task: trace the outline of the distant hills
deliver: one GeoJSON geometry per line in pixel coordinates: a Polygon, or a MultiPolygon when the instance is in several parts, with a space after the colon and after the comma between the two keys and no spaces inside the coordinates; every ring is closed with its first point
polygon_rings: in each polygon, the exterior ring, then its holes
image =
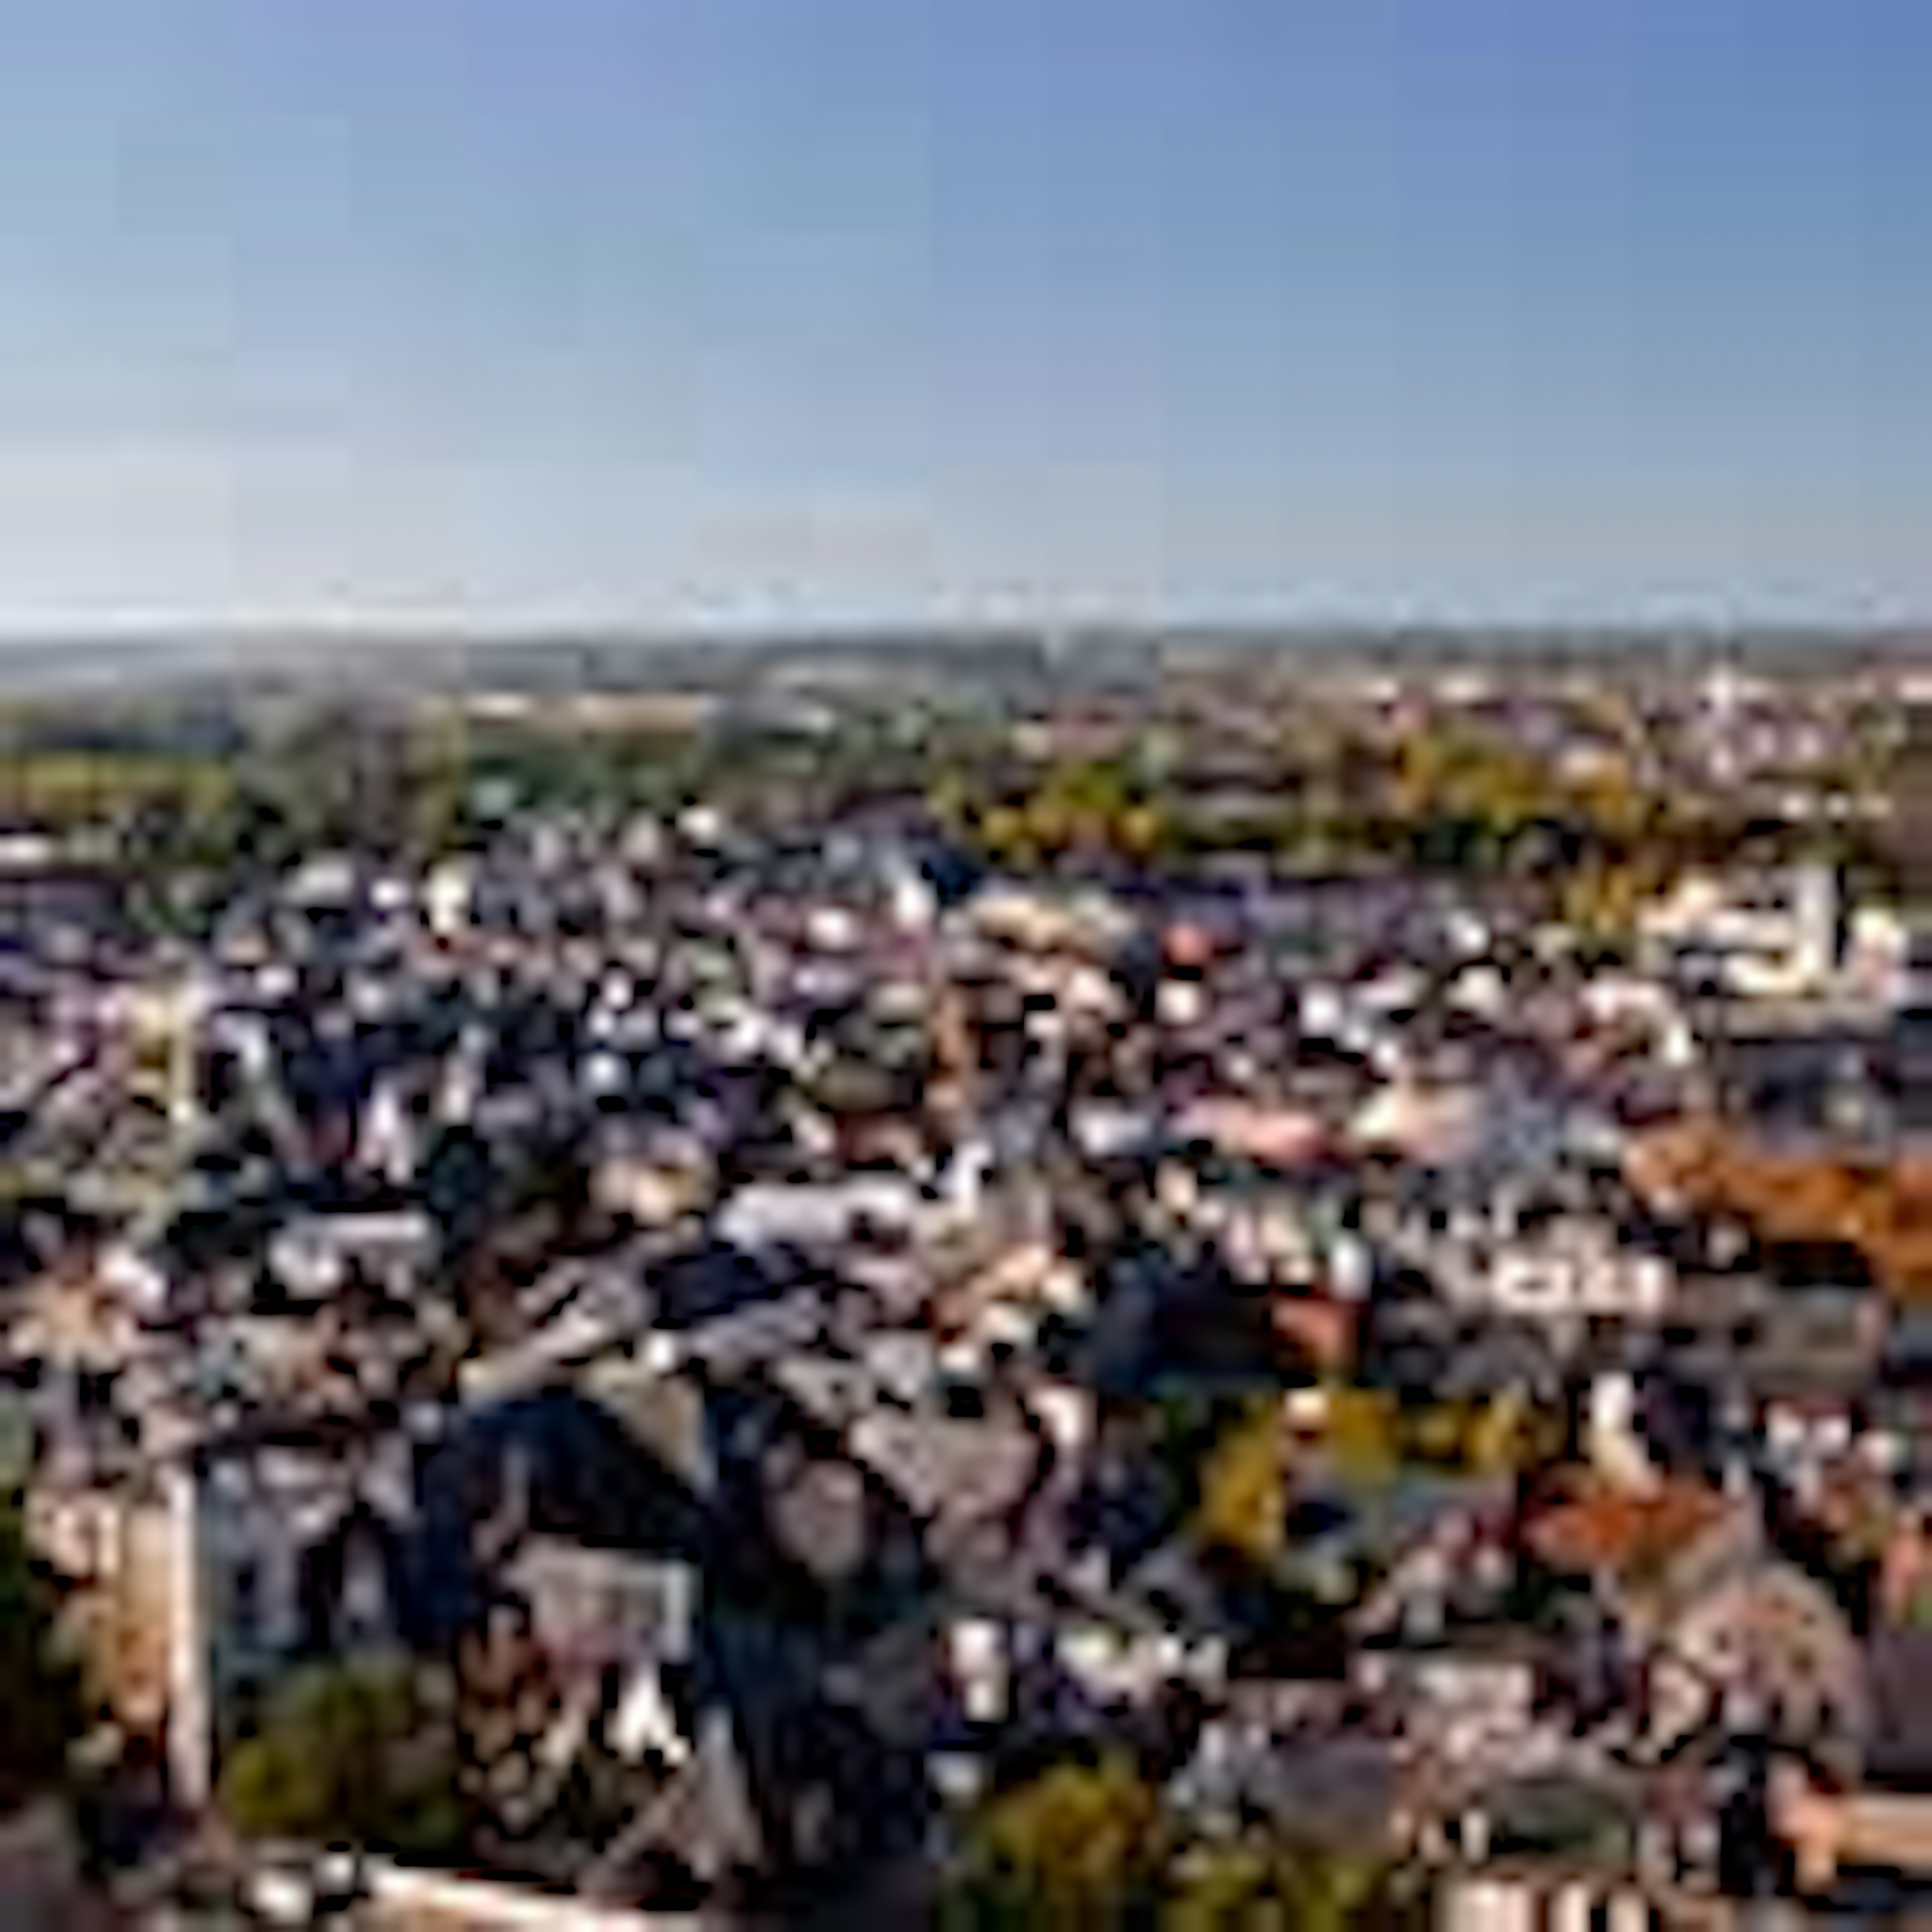
{"type": "Polygon", "coordinates": [[[1932,668],[1932,626],[1877,628],[1439,626],[1074,627],[1056,629],[886,628],[766,635],[560,632],[512,636],[344,628],[250,629],[0,641],[0,697],[151,696],[195,690],[260,689],[398,696],[478,688],[533,692],[648,688],[723,692],[790,684],[874,689],[933,684],[1071,690],[1138,686],[1174,668],[1252,669],[1272,657],[1319,669],[1496,665],[1514,669],[1596,668],[1611,674],[1690,668],[1720,658],[1778,674],[1824,674],[1892,664],[1932,668]]]}

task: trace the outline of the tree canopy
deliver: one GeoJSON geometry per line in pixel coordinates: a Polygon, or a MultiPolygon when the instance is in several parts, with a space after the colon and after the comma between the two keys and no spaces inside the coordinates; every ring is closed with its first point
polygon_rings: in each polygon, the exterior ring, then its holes
{"type": "Polygon", "coordinates": [[[1127,1758],[1112,1754],[1091,1761],[1066,1760],[988,1801],[971,1827],[941,1922],[971,1932],[1144,1926],[1164,1932],[1336,1932],[1400,1927],[1416,1917],[1400,1894],[1389,1861],[1372,1851],[1304,1844],[1259,1830],[1210,1842],[1191,1834],[1127,1758]]]}
{"type": "Polygon", "coordinates": [[[233,1750],[221,1780],[220,1805],[230,1824],[244,1836],[386,1846],[426,1855],[452,1849],[462,1837],[454,1742],[429,1712],[410,1664],[399,1659],[367,1658],[313,1666],[293,1676],[272,1700],[259,1732],[233,1750]]]}
{"type": "Polygon", "coordinates": [[[961,1883],[950,1900],[952,1922],[962,1928],[1099,1928],[1118,1924],[1157,1887],[1165,1851],[1159,1796],[1125,1756],[1107,1756],[1091,1764],[1070,1761],[1055,1765],[1028,1783],[994,1797],[976,1820],[963,1864],[961,1883]]]}

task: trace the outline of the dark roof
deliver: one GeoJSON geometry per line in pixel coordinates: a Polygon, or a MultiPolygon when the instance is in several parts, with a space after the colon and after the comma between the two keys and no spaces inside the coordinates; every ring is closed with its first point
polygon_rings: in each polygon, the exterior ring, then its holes
{"type": "Polygon", "coordinates": [[[772,1267],[728,1243],[717,1241],[667,1259],[652,1271],[649,1285],[656,1299],[658,1322],[668,1328],[694,1327],[773,1298],[790,1280],[791,1270],[772,1267]]]}
{"type": "Polygon", "coordinates": [[[556,1388],[466,1415],[424,1462],[418,1484],[421,1513],[410,1554],[416,1636],[422,1642],[446,1641],[482,1604],[490,1580],[478,1573],[471,1543],[474,1526],[502,1508],[510,1491],[513,1462],[526,1487],[528,1529],[599,1546],[701,1558],[710,1545],[709,1526],[701,1506],[662,1465],[646,1454],[608,1412],[572,1391],[556,1388]]]}
{"type": "Polygon", "coordinates": [[[1391,1748],[1382,1740],[1364,1738],[1318,1742],[1298,1749],[1274,1750],[1252,1766],[1244,1781],[1244,1794],[1276,1827],[1294,1839],[1331,1846],[1377,1846],[1386,1840],[1399,1798],[1398,1772],[1391,1748]]]}
{"type": "Polygon", "coordinates": [[[1808,1240],[1762,1244],[1758,1254],[1763,1271],[1781,1286],[1792,1288],[1825,1287],[1870,1288],[1874,1279],[1864,1253],[1853,1243],[1842,1240],[1808,1240]]]}
{"type": "Polygon", "coordinates": [[[1870,1685],[1873,1729],[1865,1743],[1865,1775],[1872,1784],[1919,1790],[1932,1789],[1932,1630],[1904,1629],[1880,1630],[1867,1641],[1866,1661],[1870,1685]]]}

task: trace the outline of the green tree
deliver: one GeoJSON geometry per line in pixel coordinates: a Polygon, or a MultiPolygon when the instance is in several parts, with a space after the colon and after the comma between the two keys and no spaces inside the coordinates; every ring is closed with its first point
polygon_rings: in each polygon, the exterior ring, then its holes
{"type": "Polygon", "coordinates": [[[453,1738],[428,1709],[410,1665],[400,1659],[374,1658],[317,1665],[294,1675],[272,1700],[259,1732],[232,1750],[222,1780],[220,1804],[232,1826],[244,1836],[382,1844],[425,1855],[453,1849],[463,1835],[453,1738]]]}

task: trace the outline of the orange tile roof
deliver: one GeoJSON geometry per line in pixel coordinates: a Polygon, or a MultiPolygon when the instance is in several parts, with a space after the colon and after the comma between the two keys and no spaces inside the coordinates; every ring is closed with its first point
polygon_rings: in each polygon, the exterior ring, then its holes
{"type": "Polygon", "coordinates": [[[1531,1549],[1546,1562],[1560,1570],[1624,1576],[1653,1566],[1690,1544],[1726,1515],[1730,1505],[1712,1490],[1686,1482],[1668,1480],[1650,1492],[1622,1490],[1592,1480],[1570,1498],[1550,1505],[1532,1519],[1526,1531],[1531,1549]]]}

